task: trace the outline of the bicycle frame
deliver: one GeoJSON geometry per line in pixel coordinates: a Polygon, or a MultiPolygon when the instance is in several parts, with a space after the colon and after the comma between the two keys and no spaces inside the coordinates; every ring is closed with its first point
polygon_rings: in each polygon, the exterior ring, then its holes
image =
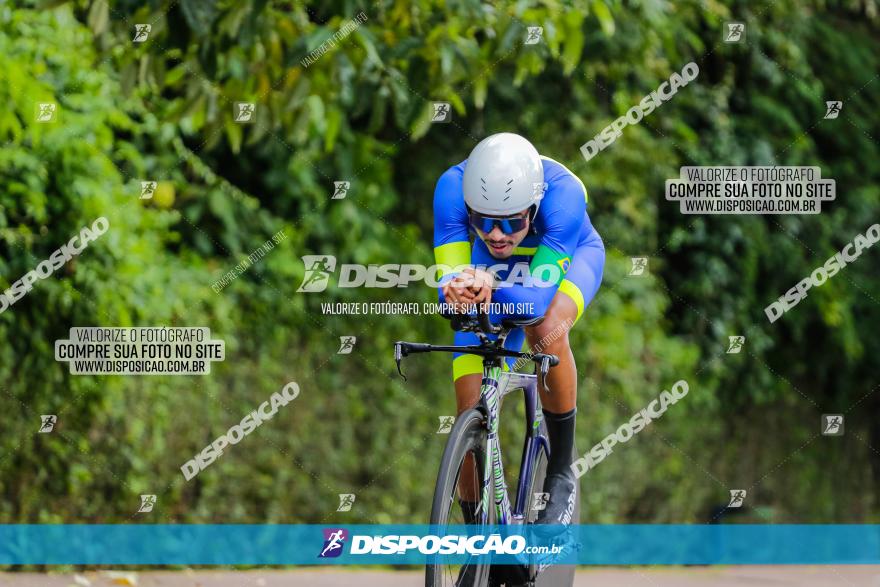
{"type": "Polygon", "coordinates": [[[410,354],[436,352],[457,352],[483,356],[483,371],[479,404],[479,408],[485,415],[488,434],[481,492],[481,507],[480,518],[483,524],[488,524],[490,498],[495,506],[497,524],[523,524],[528,504],[527,486],[542,447],[549,455],[550,449],[548,439],[540,434],[541,414],[538,409],[538,382],[540,376],[543,386],[547,388],[546,377],[550,368],[558,364],[559,360],[555,355],[523,353],[504,348],[504,342],[512,326],[496,327],[489,323],[487,314],[478,315],[481,324],[466,326],[460,330],[475,332],[481,341],[480,345],[451,346],[397,341],[394,347],[394,356],[399,374],[406,379],[401,368],[402,359],[410,354]],[[525,405],[526,430],[515,503],[511,506],[505,480],[499,437],[499,419],[500,403],[504,396],[517,389],[523,389],[525,405]],[[514,372],[502,371],[502,362],[506,357],[532,361],[536,367],[536,374],[525,374],[514,372]],[[498,339],[490,341],[485,332],[496,334],[498,339]]]}
{"type": "Polygon", "coordinates": [[[499,359],[489,358],[484,359],[480,398],[480,406],[486,413],[488,434],[481,501],[484,506],[480,516],[482,524],[488,524],[489,513],[488,506],[493,493],[497,525],[524,523],[530,497],[527,493],[528,484],[534,471],[539,453],[542,448],[549,454],[549,443],[547,438],[540,434],[541,413],[538,408],[537,376],[533,375],[503,371],[499,359]],[[515,502],[512,509],[504,476],[499,434],[499,423],[500,405],[503,397],[519,388],[524,392],[526,429],[515,502]]]}

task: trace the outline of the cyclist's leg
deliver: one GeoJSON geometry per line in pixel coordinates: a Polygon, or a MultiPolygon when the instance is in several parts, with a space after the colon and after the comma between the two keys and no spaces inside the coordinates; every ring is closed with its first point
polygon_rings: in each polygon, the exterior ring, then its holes
{"type": "Polygon", "coordinates": [[[605,254],[599,239],[577,249],[568,272],[545,315],[545,319],[541,324],[525,329],[533,353],[539,351],[557,355],[560,360],[559,365],[551,369],[547,377],[550,393],[542,387],[540,391],[551,449],[544,490],[550,493],[550,501],[539,517],[539,522],[569,523],[573,504],[572,498],[576,480],[570,468],[574,443],[577,384],[577,370],[567,333],[579,319],[597,291],[602,277],[605,254]]]}
{"type": "Polygon", "coordinates": [[[545,389],[540,389],[543,408],[553,413],[565,413],[575,408],[576,398],[577,372],[574,359],[569,345],[568,332],[581,317],[598,289],[603,273],[605,253],[600,241],[591,246],[582,246],[577,249],[565,278],[561,284],[546,313],[544,321],[536,326],[525,329],[531,349],[558,355],[561,363],[550,370],[547,381],[553,393],[547,394],[545,389]]]}
{"type": "Polygon", "coordinates": [[[554,413],[563,413],[571,411],[576,405],[577,370],[568,339],[568,331],[579,318],[578,307],[573,299],[559,291],[554,297],[545,315],[545,320],[536,326],[525,328],[531,352],[542,352],[557,355],[560,360],[559,365],[551,369],[547,376],[547,383],[553,392],[548,394],[542,385],[539,389],[544,410],[554,413]]]}
{"type": "MultiPolygon", "coordinates": [[[[481,357],[474,355],[467,355],[455,353],[453,360],[453,376],[457,407],[457,416],[476,405],[479,398],[482,373],[481,357]]],[[[476,505],[479,500],[478,488],[476,483],[477,475],[475,461],[471,455],[467,455],[463,463],[459,481],[459,497],[465,523],[472,524],[476,522],[476,505]]],[[[479,344],[479,338],[473,333],[456,332],[454,338],[454,345],[466,345],[479,344]]]]}
{"type": "MultiPolygon", "coordinates": [[[[453,358],[452,367],[457,406],[457,415],[476,405],[479,398],[482,372],[482,358],[474,355],[456,353],[453,358]]],[[[479,338],[473,333],[455,332],[454,345],[479,345],[479,338]]]]}

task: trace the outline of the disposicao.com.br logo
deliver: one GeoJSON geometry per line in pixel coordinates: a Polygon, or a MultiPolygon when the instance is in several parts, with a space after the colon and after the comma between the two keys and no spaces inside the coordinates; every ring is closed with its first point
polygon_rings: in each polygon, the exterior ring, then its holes
{"type": "MultiPolygon", "coordinates": [[[[406,287],[412,282],[424,281],[429,287],[439,287],[450,275],[474,266],[469,264],[454,266],[439,264],[427,266],[417,264],[343,264],[339,266],[337,284],[338,288],[383,288],[406,287]]],[[[509,287],[513,285],[524,285],[530,287],[551,287],[558,282],[564,268],[563,264],[544,264],[532,269],[527,262],[519,262],[511,266],[506,263],[477,267],[492,273],[509,272],[504,280],[496,283],[496,287],[509,287]]],[[[301,257],[305,268],[303,280],[296,292],[312,293],[325,291],[329,284],[331,276],[337,273],[337,259],[331,255],[306,255],[301,257]]]]}
{"type": "MultiPolygon", "coordinates": [[[[555,545],[528,546],[526,537],[521,535],[503,536],[495,533],[471,535],[352,535],[349,555],[404,555],[414,552],[424,555],[511,555],[534,554],[557,554],[562,551],[562,547],[555,545]]],[[[344,545],[349,536],[346,530],[339,528],[323,529],[324,541],[319,558],[339,557],[344,550],[344,545]]]]}

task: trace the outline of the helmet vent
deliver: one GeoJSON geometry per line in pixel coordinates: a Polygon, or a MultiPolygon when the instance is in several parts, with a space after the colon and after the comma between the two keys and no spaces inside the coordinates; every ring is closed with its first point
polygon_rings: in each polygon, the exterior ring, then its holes
{"type": "Polygon", "coordinates": [[[498,133],[485,138],[476,145],[462,166],[462,193],[465,203],[490,215],[507,216],[519,213],[537,203],[541,196],[536,196],[534,186],[545,180],[543,163],[538,152],[528,140],[521,136],[511,133],[498,133]]]}

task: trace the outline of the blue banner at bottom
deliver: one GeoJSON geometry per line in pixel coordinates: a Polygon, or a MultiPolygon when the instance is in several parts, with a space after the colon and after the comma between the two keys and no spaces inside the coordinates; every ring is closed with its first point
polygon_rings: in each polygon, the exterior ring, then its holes
{"type": "Polygon", "coordinates": [[[645,565],[880,564],[880,525],[583,525],[567,528],[547,526],[447,526],[441,528],[419,525],[0,525],[0,565],[72,564],[95,565],[311,565],[344,564],[423,565],[428,563],[459,564],[466,562],[506,564],[645,565]]]}

